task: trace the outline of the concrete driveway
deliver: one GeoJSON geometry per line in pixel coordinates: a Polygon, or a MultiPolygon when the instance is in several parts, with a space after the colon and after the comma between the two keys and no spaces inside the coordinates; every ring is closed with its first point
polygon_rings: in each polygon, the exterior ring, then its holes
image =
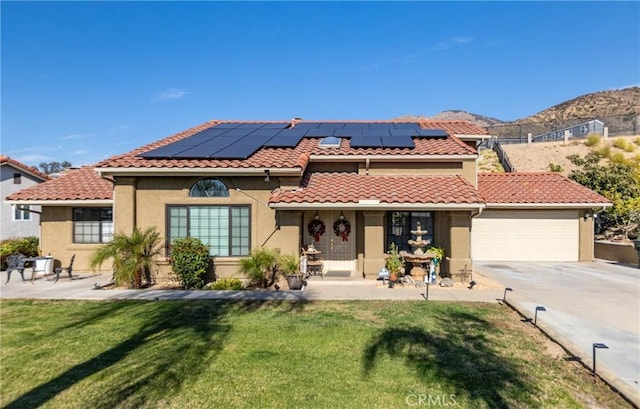
{"type": "Polygon", "coordinates": [[[527,317],[534,317],[536,306],[544,306],[547,310],[538,312],[537,322],[541,328],[591,368],[592,362],[592,343],[605,343],[610,348],[597,350],[597,373],[636,404],[640,404],[640,269],[633,266],[625,266],[603,261],[589,263],[531,262],[489,262],[475,263],[475,270],[514,290],[506,295],[507,301],[527,317]]]}

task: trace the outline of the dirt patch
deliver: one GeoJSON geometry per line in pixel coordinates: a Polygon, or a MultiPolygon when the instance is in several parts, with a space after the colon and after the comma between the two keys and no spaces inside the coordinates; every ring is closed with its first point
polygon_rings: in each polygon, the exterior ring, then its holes
{"type": "Polygon", "coordinates": [[[566,157],[573,154],[577,154],[583,157],[593,151],[609,146],[612,154],[619,152],[623,153],[628,159],[640,154],[640,146],[632,143],[638,138],[635,136],[622,136],[620,137],[611,137],[607,143],[603,142],[593,146],[588,146],[585,144],[586,140],[569,141],[566,145],[562,142],[536,142],[531,145],[523,144],[515,144],[503,145],[503,148],[517,172],[531,172],[550,171],[550,164],[560,165],[563,169],[560,173],[567,176],[571,171],[577,169],[566,157]],[[612,146],[618,138],[624,139],[633,144],[635,148],[634,152],[627,152],[621,149],[612,146]]]}

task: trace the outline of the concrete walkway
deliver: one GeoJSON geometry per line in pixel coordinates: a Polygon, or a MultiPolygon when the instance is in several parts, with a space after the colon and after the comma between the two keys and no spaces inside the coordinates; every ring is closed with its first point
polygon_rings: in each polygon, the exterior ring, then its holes
{"type": "MultiPolygon", "coordinates": [[[[56,283],[40,278],[36,279],[33,284],[29,282],[20,282],[20,275],[13,275],[10,282],[6,284],[6,272],[1,272],[0,298],[111,300],[134,299],[145,300],[168,299],[217,299],[262,300],[270,299],[287,300],[425,300],[426,287],[404,286],[397,286],[392,289],[382,286],[380,282],[362,279],[350,280],[333,280],[314,277],[309,280],[309,285],[302,291],[290,291],[286,290],[274,291],[261,290],[253,291],[196,291],[149,289],[139,290],[115,289],[94,289],[110,282],[110,275],[102,274],[97,275],[85,274],[75,275],[73,281],[63,277],[56,283]]],[[[501,298],[501,291],[494,289],[443,288],[436,285],[429,285],[428,300],[445,301],[496,302],[496,298],[501,298]]]]}
{"type": "Polygon", "coordinates": [[[596,350],[597,373],[636,405],[640,406],[640,271],[636,266],[626,266],[603,261],[591,263],[549,263],[513,262],[475,263],[475,269],[485,276],[493,279],[512,289],[506,296],[506,301],[526,317],[534,318],[536,307],[543,306],[547,310],[538,312],[537,323],[540,328],[588,366],[592,367],[592,343],[604,343],[610,348],[596,350]]]}

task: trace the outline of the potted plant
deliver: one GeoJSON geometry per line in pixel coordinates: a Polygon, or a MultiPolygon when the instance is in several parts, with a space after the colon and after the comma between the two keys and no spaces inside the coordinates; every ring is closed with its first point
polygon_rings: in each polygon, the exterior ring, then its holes
{"type": "Polygon", "coordinates": [[[400,255],[397,247],[395,243],[391,243],[389,250],[385,256],[385,267],[389,272],[389,280],[396,283],[399,274],[403,273],[404,267],[404,259],[400,255]]]}
{"type": "Polygon", "coordinates": [[[287,281],[290,290],[301,290],[304,284],[303,276],[300,270],[300,262],[298,257],[294,255],[281,255],[279,261],[279,265],[281,272],[285,277],[287,281]]]}

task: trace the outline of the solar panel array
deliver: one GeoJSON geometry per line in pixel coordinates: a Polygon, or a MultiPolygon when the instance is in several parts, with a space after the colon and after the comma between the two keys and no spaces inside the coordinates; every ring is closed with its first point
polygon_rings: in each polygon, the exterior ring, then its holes
{"type": "Polygon", "coordinates": [[[293,148],[305,137],[323,138],[328,137],[349,138],[351,147],[358,148],[414,148],[413,138],[425,137],[429,138],[446,137],[447,133],[438,129],[423,129],[416,123],[351,123],[329,122],[301,122],[291,128],[290,123],[222,123],[170,144],[141,154],[140,156],[150,159],[159,158],[204,159],[246,159],[262,147],[283,148],[293,148]]]}

